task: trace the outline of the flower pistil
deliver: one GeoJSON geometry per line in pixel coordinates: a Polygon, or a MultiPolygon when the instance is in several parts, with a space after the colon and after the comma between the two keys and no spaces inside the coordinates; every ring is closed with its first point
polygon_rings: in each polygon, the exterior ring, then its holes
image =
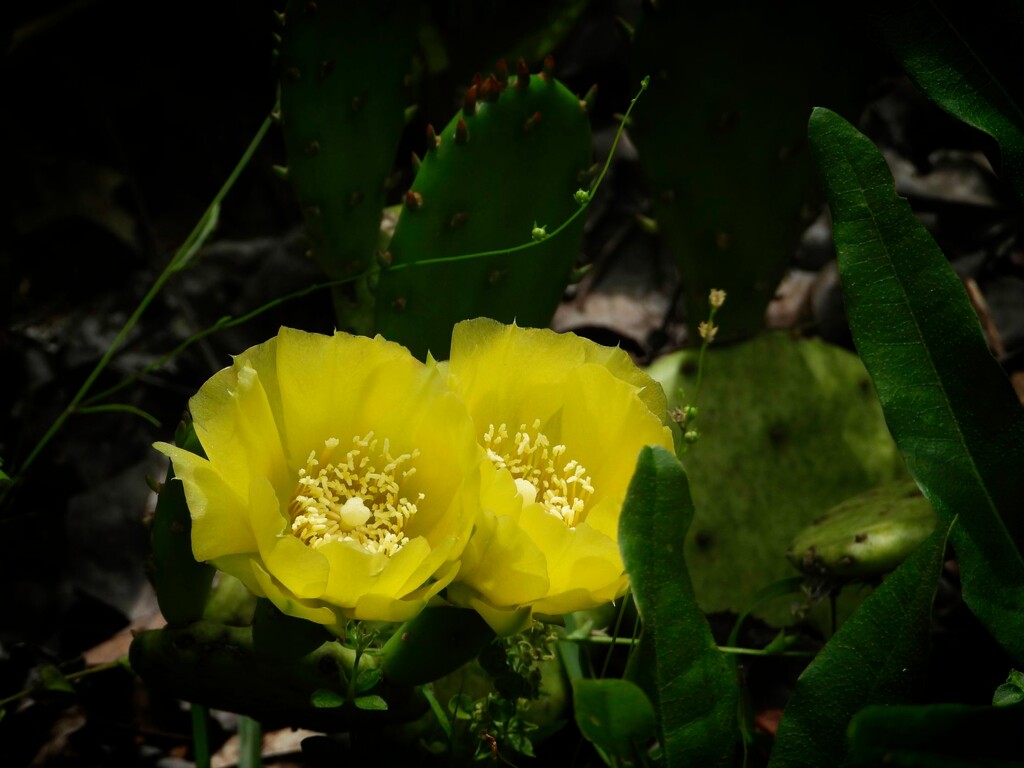
{"type": "Polygon", "coordinates": [[[489,459],[496,468],[509,470],[525,506],[538,500],[547,513],[562,520],[571,530],[585,520],[586,504],[595,489],[585,467],[573,459],[565,461],[567,447],[562,444],[552,445],[550,440],[540,429],[540,419],[534,421],[530,429],[523,423],[510,441],[507,425],[503,423],[496,428],[492,423],[482,438],[489,459]]]}
{"type": "Polygon", "coordinates": [[[314,549],[330,541],[354,541],[371,554],[382,552],[391,557],[410,541],[404,531],[406,524],[416,513],[425,496],[419,492],[414,502],[401,494],[401,483],[416,472],[410,462],[419,456],[418,450],[396,456],[391,455],[389,439],[380,441],[371,430],[365,437],[354,436],[353,447],[337,462],[330,461],[341,441],[333,437],[325,441],[323,452],[311,451],[304,468],[299,470],[296,490],[289,508],[292,519],[292,534],[314,549]]]}

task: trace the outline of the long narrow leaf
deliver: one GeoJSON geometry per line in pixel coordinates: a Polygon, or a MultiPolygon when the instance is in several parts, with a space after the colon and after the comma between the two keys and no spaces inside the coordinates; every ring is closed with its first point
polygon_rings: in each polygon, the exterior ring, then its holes
{"type": "Polygon", "coordinates": [[[887,4],[881,25],[886,42],[912,80],[938,105],[960,120],[992,136],[1000,145],[1003,176],[1020,198],[1024,199],[1024,97],[1017,47],[1024,33],[1024,10],[1019,3],[1002,1],[962,4],[932,0],[898,0],[887,4]]]}
{"type": "Polygon", "coordinates": [[[934,533],[860,607],[844,624],[801,676],[786,708],[777,734],[769,768],[813,768],[842,765],[847,752],[845,734],[853,714],[870,704],[897,704],[909,701],[924,674],[932,603],[942,566],[949,528],[948,524],[934,533]]]}
{"type": "Polygon", "coordinates": [[[659,447],[642,449],[622,512],[619,533],[620,546],[643,622],[643,634],[631,665],[632,678],[647,692],[657,714],[665,768],[692,765],[709,766],[730,765],[738,736],[736,717],[738,690],[732,665],[717,649],[703,613],[697,605],[683,555],[683,545],[694,511],[685,472],[675,455],[659,447]]]}
{"type": "Polygon", "coordinates": [[[831,206],[845,304],[855,344],[875,385],[889,428],[914,477],[944,524],[960,516],[951,538],[962,570],[964,597],[968,605],[1017,661],[1024,661],[1024,563],[1020,548],[1024,540],[1024,412],[1002,369],[990,353],[964,289],[933,240],[912,213],[906,201],[895,194],[893,180],[880,153],[869,140],[838,115],[818,107],[810,118],[809,135],[831,206]]]}

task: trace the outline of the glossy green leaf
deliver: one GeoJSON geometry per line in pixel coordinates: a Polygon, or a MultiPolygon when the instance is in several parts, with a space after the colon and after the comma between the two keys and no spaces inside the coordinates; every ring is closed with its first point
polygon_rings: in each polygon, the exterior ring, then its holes
{"type": "Polygon", "coordinates": [[[927,706],[868,707],[854,717],[849,727],[850,765],[856,768],[889,768],[893,766],[918,766],[930,768],[957,768],[969,766],[980,768],[1001,768],[1021,765],[1020,733],[1024,718],[1024,705],[1005,707],[986,707],[951,704],[939,704],[927,706]]]}
{"type": "Polygon", "coordinates": [[[942,108],[960,120],[992,136],[999,142],[1002,174],[1019,197],[1024,199],[1024,86],[1017,48],[1024,35],[1024,8],[1018,3],[1001,0],[981,0],[967,4],[944,1],[913,2],[900,0],[887,4],[880,25],[887,43],[914,83],[942,108]]]}
{"type": "Polygon", "coordinates": [[[810,117],[809,135],[830,201],[844,300],[855,343],[873,381],[889,426],[911,473],[944,523],[960,516],[951,538],[962,570],[964,601],[1018,662],[1024,659],[1024,563],[1019,546],[1024,542],[1024,411],[1002,369],[990,353],[975,314],[957,277],[905,200],[897,196],[886,162],[871,142],[840,116],[818,107],[810,117]]]}
{"type": "Polygon", "coordinates": [[[359,696],[354,699],[355,706],[359,709],[373,711],[386,711],[388,708],[387,702],[380,696],[376,695],[359,696]]]}
{"type": "Polygon", "coordinates": [[[633,683],[623,679],[578,679],[573,682],[573,698],[575,718],[582,735],[610,757],[620,760],[631,761],[655,735],[656,730],[654,709],[643,690],[633,683]]]}
{"type": "Polygon", "coordinates": [[[311,705],[317,708],[334,708],[341,707],[346,701],[345,697],[334,691],[327,689],[319,689],[314,691],[310,698],[311,705]]]}
{"type": "Polygon", "coordinates": [[[70,682],[60,671],[56,666],[50,665],[44,665],[38,670],[41,686],[45,689],[50,691],[73,692],[74,689],[70,682]]]}
{"type": "Polygon", "coordinates": [[[1006,706],[1016,704],[1024,701],[1024,674],[1016,670],[1011,670],[1006,682],[999,686],[994,693],[992,704],[996,706],[1006,706]]]}
{"type": "Polygon", "coordinates": [[[683,554],[684,540],[694,513],[686,474],[676,457],[663,448],[642,448],[620,519],[619,542],[643,623],[642,638],[631,660],[630,677],[644,689],[656,710],[665,768],[687,765],[713,766],[730,765],[738,736],[737,715],[738,690],[731,662],[717,650],[705,617],[697,604],[683,554]]]}
{"type": "Polygon", "coordinates": [[[382,677],[382,671],[378,668],[368,668],[359,672],[356,678],[355,685],[355,690],[360,693],[370,690],[379,683],[382,677]]]}
{"type": "Polygon", "coordinates": [[[949,526],[942,526],[870,596],[840,628],[800,677],[795,690],[783,713],[768,768],[813,768],[842,765],[846,752],[845,733],[853,714],[872,704],[896,704],[908,702],[922,680],[925,669],[932,603],[943,562],[949,526]]]}

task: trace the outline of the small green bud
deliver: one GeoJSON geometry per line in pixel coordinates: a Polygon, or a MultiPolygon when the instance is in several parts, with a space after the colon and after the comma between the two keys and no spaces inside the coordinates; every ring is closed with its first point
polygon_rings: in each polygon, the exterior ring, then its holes
{"type": "Polygon", "coordinates": [[[574,200],[581,206],[589,203],[591,199],[591,193],[583,188],[579,188],[574,194],[574,200]]]}
{"type": "Polygon", "coordinates": [[[549,236],[545,226],[539,225],[535,223],[531,233],[532,240],[539,242],[545,240],[549,236]]]}
{"type": "Polygon", "coordinates": [[[683,437],[684,441],[688,444],[693,444],[699,440],[700,436],[699,432],[696,430],[689,430],[684,433],[683,437]]]}
{"type": "Polygon", "coordinates": [[[684,411],[687,421],[691,421],[697,418],[699,414],[697,407],[692,405],[685,407],[684,411]]]}

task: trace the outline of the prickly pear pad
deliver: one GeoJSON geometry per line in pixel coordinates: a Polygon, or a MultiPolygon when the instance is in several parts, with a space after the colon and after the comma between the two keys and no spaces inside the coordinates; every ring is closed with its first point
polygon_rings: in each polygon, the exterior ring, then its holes
{"type": "MultiPolygon", "coordinates": [[[[428,146],[389,248],[389,263],[395,266],[428,260],[514,247],[531,242],[531,233],[540,227],[551,231],[579,209],[573,195],[581,185],[579,176],[590,164],[591,142],[588,117],[578,98],[550,76],[525,73],[502,83],[492,77],[471,88],[466,105],[439,134],[428,130],[428,146]]],[[[408,346],[421,359],[429,350],[437,360],[447,357],[452,329],[457,321],[483,316],[527,326],[546,326],[558,304],[579,251],[583,225],[582,215],[561,233],[524,250],[455,262],[382,271],[378,285],[376,311],[377,330],[388,338],[408,346]]]]}

